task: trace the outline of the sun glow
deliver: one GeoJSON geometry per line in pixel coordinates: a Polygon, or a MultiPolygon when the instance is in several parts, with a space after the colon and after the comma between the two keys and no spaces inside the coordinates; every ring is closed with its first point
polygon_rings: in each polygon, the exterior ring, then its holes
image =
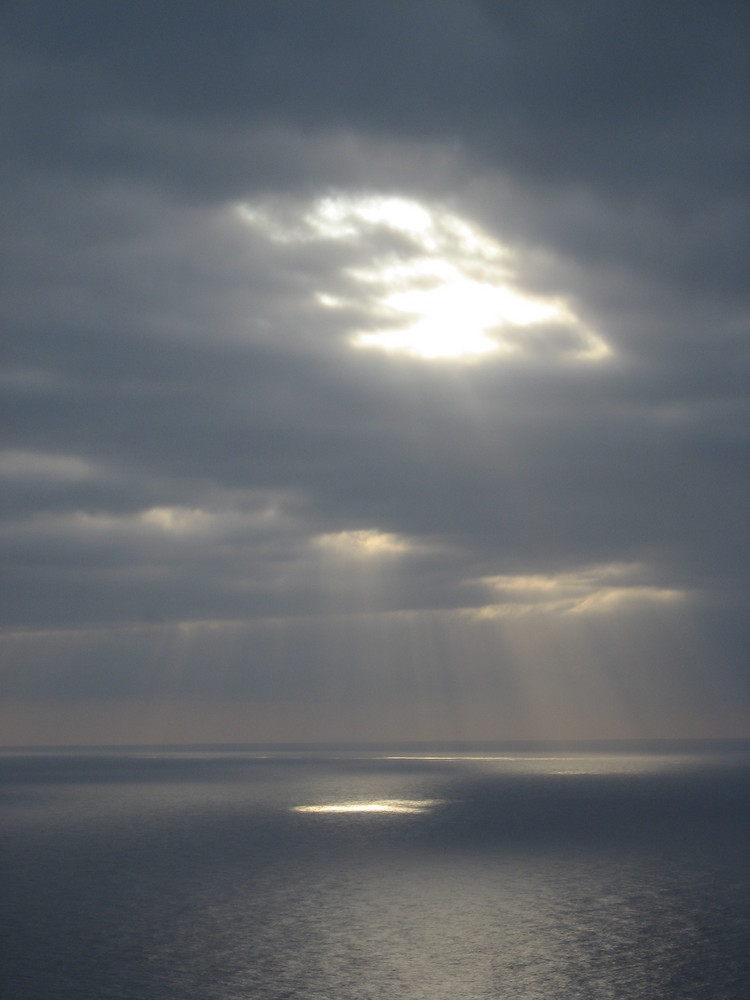
{"type": "Polygon", "coordinates": [[[317,199],[294,212],[288,208],[241,205],[238,210],[245,222],[260,230],[267,239],[280,244],[339,243],[350,247],[350,263],[342,265],[340,253],[328,275],[327,287],[315,288],[312,301],[320,309],[346,312],[352,323],[346,340],[353,349],[378,351],[428,361],[476,362],[494,356],[541,361],[600,362],[612,354],[609,344],[585,325],[568,301],[560,296],[541,296],[525,290],[509,250],[475,225],[440,206],[402,197],[342,194],[317,199]]]}
{"type": "Polygon", "coordinates": [[[405,198],[372,196],[358,197],[337,196],[323,198],[316,202],[305,218],[306,223],[320,235],[334,239],[356,237],[363,225],[382,226],[404,234],[430,246],[432,242],[433,219],[428,209],[416,202],[405,198]]]}
{"type": "Polygon", "coordinates": [[[525,326],[563,317],[565,311],[556,303],[527,298],[504,287],[499,287],[467,277],[456,267],[446,264],[430,286],[424,287],[404,274],[396,291],[384,294],[380,304],[395,319],[403,323],[390,330],[357,333],[352,340],[353,346],[380,348],[388,352],[399,352],[425,359],[470,359],[501,350],[508,352],[518,350],[498,337],[498,327],[505,323],[517,326],[525,326]]]}

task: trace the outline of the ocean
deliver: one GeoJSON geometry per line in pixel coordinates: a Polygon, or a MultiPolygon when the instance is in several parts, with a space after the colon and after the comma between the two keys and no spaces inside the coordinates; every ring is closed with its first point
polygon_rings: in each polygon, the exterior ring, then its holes
{"type": "Polygon", "coordinates": [[[16,1000],[305,998],[309,1000],[423,1000],[479,998],[740,1000],[750,993],[750,743],[660,744],[329,747],[251,747],[0,752],[0,997],[16,1000]]]}

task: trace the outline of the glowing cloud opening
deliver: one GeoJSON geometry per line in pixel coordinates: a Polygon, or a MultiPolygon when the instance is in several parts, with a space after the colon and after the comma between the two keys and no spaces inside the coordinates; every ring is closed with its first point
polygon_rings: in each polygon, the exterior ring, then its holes
{"type": "Polygon", "coordinates": [[[380,532],[374,529],[359,529],[317,535],[312,542],[318,547],[330,553],[345,557],[371,557],[402,554],[411,550],[413,546],[408,540],[395,534],[380,532]]]}
{"type": "Polygon", "coordinates": [[[602,614],[640,604],[679,603],[687,598],[687,592],[681,589],[661,586],[646,582],[648,571],[642,564],[602,564],[575,571],[544,575],[501,575],[485,577],[478,581],[496,593],[501,600],[467,612],[471,617],[482,618],[509,617],[534,614],[571,615],[602,614]]]}
{"type": "Polygon", "coordinates": [[[331,277],[345,283],[344,295],[330,288],[317,288],[312,299],[318,307],[329,310],[347,308],[362,316],[363,324],[349,332],[348,343],[354,349],[373,350],[428,361],[476,362],[491,355],[598,363],[611,355],[611,348],[600,336],[587,328],[563,297],[540,297],[523,291],[508,268],[509,251],[477,227],[438,206],[392,196],[337,194],[318,199],[291,218],[288,208],[239,205],[239,215],[273,242],[284,244],[339,241],[351,243],[353,256],[370,253],[368,265],[344,267],[331,277]],[[402,246],[383,244],[377,234],[402,238],[402,246]],[[541,339],[523,335],[523,331],[541,327],[546,334],[541,339]]]}

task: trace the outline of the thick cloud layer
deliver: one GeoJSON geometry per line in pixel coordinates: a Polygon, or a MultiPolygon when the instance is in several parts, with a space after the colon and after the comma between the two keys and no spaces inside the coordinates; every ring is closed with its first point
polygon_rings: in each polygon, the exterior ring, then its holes
{"type": "Polygon", "coordinates": [[[4,104],[3,349],[0,549],[4,568],[0,611],[4,742],[131,740],[734,735],[748,732],[747,611],[748,78],[744,5],[424,3],[196,3],[171,8],[144,4],[9,2],[0,11],[4,104]]]}

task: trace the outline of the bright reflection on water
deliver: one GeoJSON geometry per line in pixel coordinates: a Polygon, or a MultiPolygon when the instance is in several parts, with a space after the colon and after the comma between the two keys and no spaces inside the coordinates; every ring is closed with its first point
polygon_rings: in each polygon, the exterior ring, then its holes
{"type": "Polygon", "coordinates": [[[645,754],[583,753],[545,754],[460,754],[396,754],[384,756],[383,760],[413,762],[477,765],[487,767],[501,773],[564,775],[654,775],[682,770],[686,771],[698,769],[709,764],[705,757],[695,754],[645,754]]]}
{"type": "Polygon", "coordinates": [[[413,745],[378,749],[260,750],[0,755],[0,958],[4,997],[33,998],[204,1000],[506,1000],[744,1000],[750,975],[750,753],[750,746],[700,752],[530,752],[416,752],[413,745]]]}
{"type": "Polygon", "coordinates": [[[386,800],[378,801],[343,802],[314,805],[299,805],[293,807],[293,811],[301,813],[328,814],[344,813],[349,814],[421,814],[428,811],[437,804],[438,800],[386,800]]]}

